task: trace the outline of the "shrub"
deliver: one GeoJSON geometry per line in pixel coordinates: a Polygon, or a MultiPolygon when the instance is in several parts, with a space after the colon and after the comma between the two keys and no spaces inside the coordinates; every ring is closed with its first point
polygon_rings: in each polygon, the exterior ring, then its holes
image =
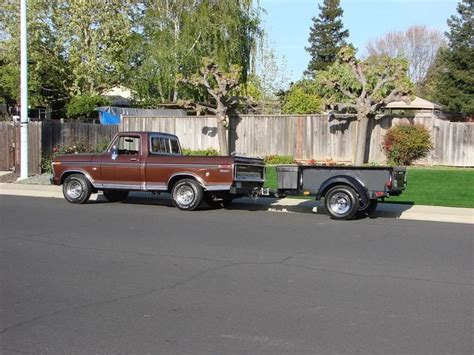
{"type": "Polygon", "coordinates": [[[95,146],[91,146],[83,140],[79,140],[68,145],[63,146],[59,145],[55,146],[51,155],[41,158],[41,169],[42,173],[52,173],[52,168],[51,163],[53,158],[58,155],[68,154],[91,153],[103,153],[109,144],[108,140],[104,139],[95,146]]]}
{"type": "Polygon", "coordinates": [[[67,117],[73,119],[96,119],[99,117],[99,113],[96,110],[97,107],[109,105],[109,100],[100,96],[81,95],[83,96],[76,96],[71,99],[67,106],[66,113],[67,117]]]}
{"type": "Polygon", "coordinates": [[[319,95],[306,91],[303,87],[295,86],[289,92],[283,107],[283,113],[290,114],[311,114],[320,112],[323,104],[323,101],[319,95]]]}
{"type": "Polygon", "coordinates": [[[383,146],[389,164],[394,165],[410,165],[417,160],[426,157],[428,153],[432,148],[431,138],[429,132],[423,125],[417,124],[412,125],[408,124],[400,124],[389,129],[384,137],[383,146]]]}
{"type": "Polygon", "coordinates": [[[220,154],[219,153],[216,149],[212,148],[210,148],[203,150],[193,150],[185,148],[182,149],[182,154],[188,156],[217,156],[220,154]]]}
{"type": "Polygon", "coordinates": [[[264,160],[265,164],[270,165],[290,164],[294,164],[295,160],[292,156],[276,155],[269,155],[264,157],[264,160]]]}

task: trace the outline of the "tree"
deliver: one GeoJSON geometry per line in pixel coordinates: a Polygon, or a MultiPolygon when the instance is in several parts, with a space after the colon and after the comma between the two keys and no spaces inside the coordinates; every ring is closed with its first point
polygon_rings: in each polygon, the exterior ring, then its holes
{"type": "Polygon", "coordinates": [[[430,70],[430,74],[426,81],[426,88],[427,92],[432,99],[447,107],[451,111],[463,113],[465,115],[474,115],[474,60],[474,2],[471,0],[464,0],[459,3],[457,8],[458,16],[451,16],[448,22],[451,31],[446,34],[449,40],[448,48],[440,50],[436,61],[430,70]]]}
{"type": "Polygon", "coordinates": [[[286,59],[283,57],[278,57],[272,44],[269,40],[267,35],[263,34],[259,42],[255,59],[254,80],[252,80],[251,84],[256,84],[260,90],[261,94],[259,98],[259,102],[262,113],[274,113],[267,109],[267,105],[277,101],[276,95],[279,91],[287,89],[289,84],[289,75],[288,75],[286,59]]]}
{"type": "Polygon", "coordinates": [[[376,57],[383,55],[387,55],[394,58],[399,57],[407,59],[409,63],[409,75],[413,82],[418,85],[421,84],[426,77],[428,70],[435,60],[438,50],[442,48],[446,47],[446,41],[442,32],[435,29],[430,29],[426,26],[411,26],[405,31],[392,31],[381,37],[372,40],[367,43],[366,49],[369,56],[376,57]]]}
{"type": "Polygon", "coordinates": [[[60,38],[65,48],[65,55],[72,72],[73,80],[70,89],[71,95],[79,95],[83,94],[96,95],[107,89],[124,81],[124,75],[128,70],[126,52],[132,33],[131,12],[134,6],[127,1],[119,0],[98,1],[90,0],[64,1],[54,15],[54,20],[57,24],[59,31],[60,38]]]}
{"type": "Polygon", "coordinates": [[[240,98],[232,95],[232,91],[238,90],[241,72],[241,67],[237,65],[232,65],[229,71],[225,72],[221,70],[217,64],[211,59],[205,58],[199,71],[188,79],[182,76],[177,77],[178,82],[186,84],[190,84],[195,87],[200,87],[205,89],[207,93],[211,96],[215,107],[206,106],[207,110],[216,115],[217,119],[218,136],[221,155],[229,155],[229,149],[227,135],[227,131],[229,124],[228,112],[239,103],[240,98]]]}
{"type": "Polygon", "coordinates": [[[305,74],[313,76],[316,70],[324,70],[336,60],[337,54],[342,47],[346,44],[345,40],[349,35],[349,30],[343,30],[343,24],[341,19],[343,12],[340,6],[340,0],[324,0],[323,4],[318,6],[320,13],[318,18],[312,17],[313,24],[310,29],[309,46],[305,48],[311,56],[310,62],[307,70],[305,74]]]}
{"type": "Polygon", "coordinates": [[[358,124],[357,133],[357,139],[354,162],[357,166],[364,163],[369,120],[374,119],[376,112],[391,102],[403,100],[407,102],[411,101],[413,87],[407,75],[408,64],[406,60],[384,56],[379,58],[377,62],[362,61],[355,58],[355,49],[349,47],[343,47],[338,55],[338,60],[325,71],[317,71],[317,81],[321,88],[321,92],[327,103],[347,108],[356,112],[358,124]]]}
{"type": "Polygon", "coordinates": [[[318,91],[318,88],[314,80],[302,80],[294,84],[293,84],[285,98],[282,109],[283,113],[288,114],[310,114],[319,113],[323,106],[323,101],[318,91]]]}
{"type": "MultiPolygon", "coordinates": [[[[28,74],[29,102],[31,106],[53,106],[62,105],[68,97],[68,90],[71,80],[71,74],[64,55],[65,49],[59,38],[57,25],[54,20],[54,15],[60,5],[59,1],[52,2],[37,0],[29,0],[27,24],[28,28],[28,74]]],[[[19,103],[20,95],[20,39],[19,16],[19,1],[7,1],[0,12],[0,94],[5,101],[12,105],[19,103]]]]}
{"type": "Polygon", "coordinates": [[[205,100],[200,91],[192,87],[177,87],[177,75],[190,76],[200,68],[203,58],[210,57],[224,70],[228,70],[232,64],[238,64],[241,68],[241,82],[246,82],[257,40],[261,32],[260,27],[259,9],[253,5],[254,0],[237,0],[219,1],[197,0],[157,0],[155,1],[143,1],[143,15],[140,19],[141,24],[140,39],[137,49],[137,69],[134,76],[130,78],[130,85],[137,92],[139,97],[152,104],[182,99],[205,100]]]}

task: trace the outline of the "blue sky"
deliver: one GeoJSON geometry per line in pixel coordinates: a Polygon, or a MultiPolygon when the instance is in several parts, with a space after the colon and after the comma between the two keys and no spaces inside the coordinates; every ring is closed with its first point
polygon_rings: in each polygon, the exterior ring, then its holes
{"type": "MultiPolygon", "coordinates": [[[[458,0],[341,0],[341,5],[344,11],[343,20],[344,25],[350,32],[349,41],[358,48],[359,52],[363,52],[366,42],[372,38],[380,36],[392,30],[403,30],[412,25],[424,25],[446,31],[447,27],[446,20],[450,15],[455,14],[458,0]]],[[[312,23],[311,18],[318,15],[317,3],[322,3],[322,0],[260,0],[260,6],[266,10],[267,14],[263,16],[265,29],[274,45],[277,55],[286,57],[292,80],[299,80],[308,63],[309,57],[304,48],[308,42],[309,29],[312,23]]]]}

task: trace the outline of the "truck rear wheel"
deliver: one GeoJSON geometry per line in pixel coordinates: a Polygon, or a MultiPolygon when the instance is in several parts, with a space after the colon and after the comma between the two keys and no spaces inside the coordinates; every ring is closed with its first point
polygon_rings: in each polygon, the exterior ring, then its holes
{"type": "Polygon", "coordinates": [[[119,202],[123,201],[128,197],[129,193],[129,191],[125,190],[104,190],[103,193],[104,197],[110,202],[119,202]]]}
{"type": "Polygon", "coordinates": [[[324,202],[326,210],[332,219],[341,220],[345,220],[353,218],[357,211],[359,205],[359,201],[358,196],[354,189],[348,186],[343,185],[339,186],[336,186],[330,189],[326,194],[324,202]]]}
{"type": "Polygon", "coordinates": [[[172,200],[174,205],[178,208],[182,210],[195,210],[202,203],[204,193],[202,188],[198,182],[194,180],[190,179],[184,179],[179,181],[173,186],[172,191],[172,200]]]}
{"type": "Polygon", "coordinates": [[[93,189],[92,185],[89,181],[84,175],[80,174],[73,174],[66,177],[63,184],[63,194],[66,200],[71,203],[80,204],[86,203],[89,199],[93,189]]]}

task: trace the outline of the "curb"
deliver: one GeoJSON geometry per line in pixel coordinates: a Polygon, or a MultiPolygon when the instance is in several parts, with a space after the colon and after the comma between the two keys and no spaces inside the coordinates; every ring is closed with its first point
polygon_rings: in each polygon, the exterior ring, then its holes
{"type": "MultiPolygon", "coordinates": [[[[428,206],[385,203],[379,203],[376,211],[374,217],[379,218],[393,218],[397,219],[441,222],[474,224],[474,209],[464,208],[428,206]]],[[[240,210],[254,210],[274,212],[293,213],[307,213],[326,214],[325,210],[319,201],[285,198],[281,199],[269,198],[263,198],[255,199],[244,197],[234,201],[231,209],[240,210]]],[[[0,183],[0,195],[23,196],[28,197],[63,198],[62,190],[60,186],[46,185],[37,185],[0,183]]],[[[132,192],[130,197],[136,199],[157,199],[170,204],[169,197],[153,196],[147,192],[132,192]]],[[[92,194],[90,200],[95,201],[104,201],[102,194],[92,194]]]]}

